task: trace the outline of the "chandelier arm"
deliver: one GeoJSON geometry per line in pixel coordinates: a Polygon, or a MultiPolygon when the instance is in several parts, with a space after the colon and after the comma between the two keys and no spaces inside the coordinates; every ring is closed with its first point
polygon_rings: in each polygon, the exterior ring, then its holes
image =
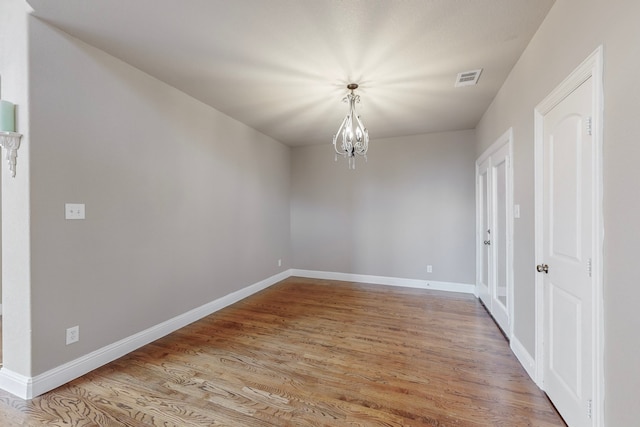
{"type": "MultiPolygon", "coordinates": [[[[333,138],[333,145],[335,150],[337,154],[345,155],[344,149],[343,151],[339,151],[337,147],[337,139],[341,132],[343,133],[343,140],[344,138],[344,126],[348,119],[348,115],[342,122],[333,138]]],[[[343,144],[344,146],[344,141],[343,144]]]]}
{"type": "Polygon", "coordinates": [[[350,157],[353,156],[354,143],[353,142],[354,138],[353,129],[353,118],[351,114],[348,114],[345,119],[345,127],[342,132],[342,145],[341,149],[345,152],[345,155],[350,157]]]}
{"type": "Polygon", "coordinates": [[[368,141],[369,143],[368,130],[364,126],[359,117],[360,116],[356,116],[357,127],[359,128],[362,134],[362,140],[357,143],[356,146],[357,148],[356,153],[362,156],[365,155],[368,149],[368,141]]]}
{"type": "Polygon", "coordinates": [[[360,142],[357,144],[360,148],[358,154],[361,155],[365,154],[368,148],[368,132],[361,120],[359,115],[355,111],[355,103],[359,100],[359,96],[352,98],[351,107],[351,114],[355,117],[356,125],[359,129],[362,135],[362,140],[364,143],[360,142]]]}
{"type": "Polygon", "coordinates": [[[356,115],[356,121],[358,128],[360,128],[363,134],[363,135],[367,135],[368,138],[368,131],[364,126],[359,116],[356,115]]]}

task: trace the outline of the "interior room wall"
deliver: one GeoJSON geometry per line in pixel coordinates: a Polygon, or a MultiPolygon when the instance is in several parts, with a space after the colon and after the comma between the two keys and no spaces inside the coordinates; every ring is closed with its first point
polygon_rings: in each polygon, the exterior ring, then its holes
{"type": "Polygon", "coordinates": [[[31,145],[31,273],[33,336],[33,366],[30,374],[34,376],[290,268],[289,148],[134,68],[33,18],[29,18],[31,145]],[[85,203],[87,220],[64,220],[64,203],[85,203]],[[80,342],[65,346],[65,329],[76,325],[80,326],[80,342]]]}
{"type": "Polygon", "coordinates": [[[636,125],[640,112],[640,86],[636,77],[640,61],[640,27],[637,22],[640,11],[640,2],[629,0],[606,2],[599,0],[557,0],[549,14],[477,127],[477,154],[482,151],[510,126],[514,126],[514,202],[521,205],[521,218],[515,220],[515,334],[533,356],[535,351],[534,270],[534,205],[533,112],[536,105],[541,101],[590,54],[601,44],[604,52],[604,277],[605,369],[605,420],[607,426],[628,426],[637,424],[636,406],[640,392],[640,365],[637,360],[637,338],[640,327],[640,289],[637,285],[636,258],[640,236],[640,194],[636,190],[640,177],[637,165],[640,154],[640,130],[636,125]]]}
{"type": "Polygon", "coordinates": [[[347,169],[346,160],[340,157],[336,163],[329,139],[326,145],[292,148],[291,165],[292,196],[291,205],[293,267],[300,269],[471,284],[475,282],[475,221],[474,152],[475,136],[472,130],[373,140],[370,145],[368,163],[358,157],[355,171],[347,169]],[[427,273],[427,265],[433,265],[433,273],[427,273]]]}
{"type": "Polygon", "coordinates": [[[29,71],[28,56],[28,31],[27,14],[30,9],[25,1],[0,1],[0,28],[2,32],[0,39],[0,74],[2,89],[1,98],[16,104],[16,131],[23,134],[17,160],[17,172],[15,178],[11,177],[3,152],[0,158],[0,170],[2,174],[1,193],[3,210],[2,215],[2,293],[3,311],[2,358],[3,366],[12,366],[13,372],[23,375],[29,375],[31,368],[31,300],[30,277],[30,226],[29,221],[30,199],[30,163],[29,98],[28,75],[29,71]]]}
{"type": "Polygon", "coordinates": [[[514,202],[521,205],[521,218],[515,221],[515,336],[534,355],[533,108],[601,43],[604,47],[605,63],[604,197],[605,235],[606,423],[612,426],[635,425],[635,407],[640,391],[640,368],[636,355],[640,296],[634,267],[640,233],[640,200],[634,186],[639,180],[640,130],[633,124],[640,113],[640,86],[637,82],[640,3],[634,0],[558,0],[475,131],[464,131],[373,141],[369,163],[359,162],[357,172],[347,170],[343,159],[334,164],[330,145],[289,149],[143,73],[28,16],[26,2],[0,1],[0,24],[11,36],[0,49],[3,96],[17,103],[19,130],[24,133],[16,178],[11,180],[3,167],[2,193],[3,211],[3,308],[5,313],[4,364],[19,374],[33,376],[288,268],[297,268],[468,283],[474,283],[474,159],[511,126],[514,130],[514,202]],[[64,221],[64,202],[87,203],[86,221],[64,221]],[[80,343],[64,346],[64,329],[80,324],[80,343]],[[432,264],[435,272],[427,276],[425,265],[432,264]]]}

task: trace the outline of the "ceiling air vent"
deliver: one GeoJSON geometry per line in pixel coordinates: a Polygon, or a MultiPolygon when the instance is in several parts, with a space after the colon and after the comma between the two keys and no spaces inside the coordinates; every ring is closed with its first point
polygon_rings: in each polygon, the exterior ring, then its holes
{"type": "Polygon", "coordinates": [[[473,70],[465,72],[462,72],[457,75],[457,78],[455,83],[455,87],[459,87],[476,85],[480,76],[482,69],[476,69],[478,70],[473,70]]]}

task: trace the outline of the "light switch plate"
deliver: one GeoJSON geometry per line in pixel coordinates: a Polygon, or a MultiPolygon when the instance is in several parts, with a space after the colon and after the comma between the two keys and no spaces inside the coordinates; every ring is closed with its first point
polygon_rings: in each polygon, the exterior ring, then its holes
{"type": "Polygon", "coordinates": [[[74,219],[85,220],[85,204],[65,203],[65,219],[73,220],[74,219]]]}

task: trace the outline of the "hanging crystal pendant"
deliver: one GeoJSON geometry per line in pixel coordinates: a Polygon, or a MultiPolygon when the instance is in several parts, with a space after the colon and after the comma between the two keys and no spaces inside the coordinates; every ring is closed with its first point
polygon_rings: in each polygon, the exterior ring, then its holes
{"type": "Polygon", "coordinates": [[[351,91],[344,97],[343,102],[349,102],[349,111],[333,138],[333,144],[336,154],[336,161],[339,154],[348,159],[348,165],[350,169],[355,169],[355,159],[357,154],[367,159],[366,155],[368,148],[369,138],[368,131],[363,124],[355,110],[355,104],[361,101],[359,95],[355,95],[354,90],[358,88],[357,84],[352,83],[346,87],[351,91]],[[338,147],[338,139],[340,139],[340,147],[338,147]]]}

